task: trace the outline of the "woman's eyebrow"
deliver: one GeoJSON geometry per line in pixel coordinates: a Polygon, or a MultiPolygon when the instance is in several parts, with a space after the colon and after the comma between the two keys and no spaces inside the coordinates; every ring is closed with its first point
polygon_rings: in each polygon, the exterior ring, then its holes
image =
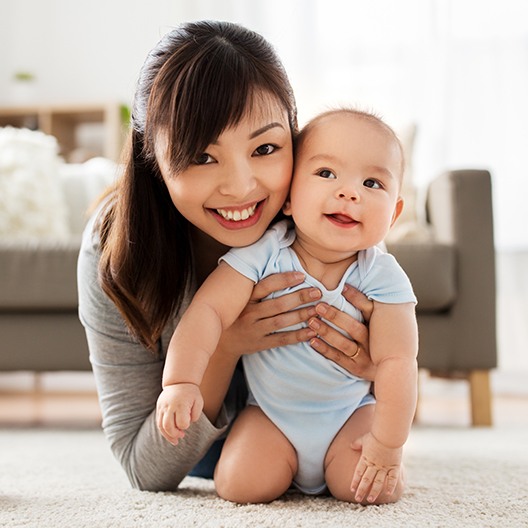
{"type": "Polygon", "coordinates": [[[272,122],[258,129],[250,134],[249,139],[253,139],[271,129],[277,127],[284,129],[284,127],[281,123],[277,122],[272,122]]]}

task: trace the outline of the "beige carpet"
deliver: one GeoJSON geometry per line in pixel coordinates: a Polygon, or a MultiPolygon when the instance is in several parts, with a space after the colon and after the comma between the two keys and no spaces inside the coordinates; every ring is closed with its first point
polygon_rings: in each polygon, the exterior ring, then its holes
{"type": "Polygon", "coordinates": [[[520,428],[481,429],[417,427],[412,432],[406,454],[409,484],[406,494],[398,504],[380,507],[364,507],[344,504],[329,498],[310,498],[291,493],[269,505],[251,505],[239,506],[217,499],[211,482],[187,477],[178,493],[148,493],[130,489],[122,471],[112,457],[101,432],[92,430],[0,429],[0,527],[74,528],[165,527],[332,527],[407,527],[500,527],[509,528],[528,527],[528,429],[520,428]]]}

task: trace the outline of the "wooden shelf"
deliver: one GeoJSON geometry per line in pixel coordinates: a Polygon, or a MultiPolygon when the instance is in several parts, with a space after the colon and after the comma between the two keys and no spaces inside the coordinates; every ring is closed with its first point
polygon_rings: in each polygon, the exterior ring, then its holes
{"type": "Polygon", "coordinates": [[[42,105],[12,106],[0,107],[0,126],[24,127],[37,130],[56,137],[60,147],[60,154],[68,159],[79,147],[77,130],[84,124],[97,124],[101,126],[100,148],[98,154],[115,161],[119,161],[128,123],[123,122],[123,105],[116,103],[107,104],[61,105],[42,105]]]}

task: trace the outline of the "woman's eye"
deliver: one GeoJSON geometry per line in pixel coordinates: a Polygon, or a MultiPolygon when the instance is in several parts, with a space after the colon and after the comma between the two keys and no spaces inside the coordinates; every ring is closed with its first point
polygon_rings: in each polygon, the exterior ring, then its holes
{"type": "Polygon", "coordinates": [[[277,148],[275,145],[269,144],[263,144],[255,149],[255,154],[258,156],[264,156],[269,155],[274,152],[277,148]]]}
{"type": "Polygon", "coordinates": [[[317,175],[323,178],[328,179],[335,179],[337,178],[335,174],[331,173],[333,172],[327,169],[322,169],[317,172],[317,175]]]}
{"type": "Polygon", "coordinates": [[[214,158],[212,158],[209,154],[205,153],[201,153],[203,154],[198,155],[194,163],[197,165],[205,165],[214,162],[214,158]]]}
{"type": "Polygon", "coordinates": [[[373,179],[368,179],[364,181],[363,185],[366,187],[373,189],[377,189],[381,188],[381,187],[380,183],[373,179]]]}

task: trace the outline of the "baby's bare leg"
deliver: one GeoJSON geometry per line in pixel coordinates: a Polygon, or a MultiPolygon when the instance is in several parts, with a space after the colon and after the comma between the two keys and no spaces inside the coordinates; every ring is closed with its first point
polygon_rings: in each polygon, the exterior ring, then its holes
{"type": "Polygon", "coordinates": [[[258,503],[269,502],[279,497],[288,489],[297,470],[297,457],[293,447],[284,435],[257,406],[248,406],[236,420],[226,440],[218,463],[215,470],[215,484],[218,495],[227,500],[239,503],[258,503]]]}
{"type": "MultiPolygon", "coordinates": [[[[350,444],[358,438],[370,431],[374,412],[375,405],[367,405],[355,411],[338,433],[332,442],[325,457],[325,477],[327,485],[332,495],[338,499],[349,502],[356,502],[350,488],[354,471],[362,452],[351,449],[350,444]]],[[[395,502],[400,498],[403,492],[403,478],[401,478],[393,494],[389,496],[383,491],[373,504],[383,504],[395,502]]]]}

